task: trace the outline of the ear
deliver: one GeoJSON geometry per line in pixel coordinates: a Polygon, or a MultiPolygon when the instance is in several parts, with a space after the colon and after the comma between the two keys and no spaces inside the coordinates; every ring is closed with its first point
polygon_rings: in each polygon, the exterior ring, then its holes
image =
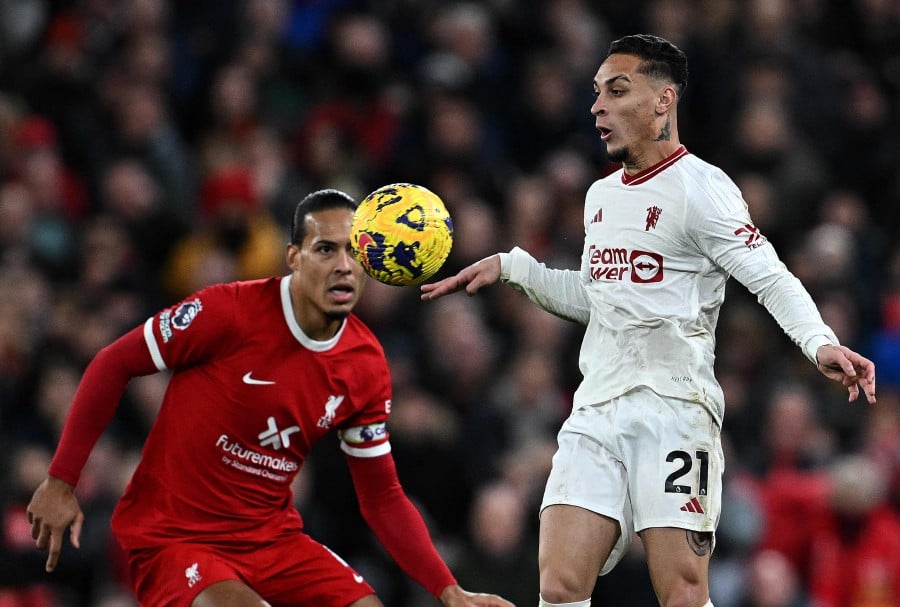
{"type": "Polygon", "coordinates": [[[655,110],[658,115],[663,115],[669,112],[676,103],[678,96],[676,89],[672,86],[667,86],[660,90],[655,110]]]}
{"type": "Polygon", "coordinates": [[[296,270],[299,266],[299,262],[300,248],[296,245],[292,243],[288,243],[286,249],[286,257],[285,257],[287,265],[292,271],[296,270]]]}

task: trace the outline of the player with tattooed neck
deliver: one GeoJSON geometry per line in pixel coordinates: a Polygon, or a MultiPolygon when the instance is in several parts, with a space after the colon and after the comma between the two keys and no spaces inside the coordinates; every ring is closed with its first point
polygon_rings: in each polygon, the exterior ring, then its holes
{"type": "Polygon", "coordinates": [[[842,345],[823,321],[807,291],[779,259],[772,246],[754,225],[740,191],[724,172],[689,153],[679,140],[676,108],[687,84],[687,62],[683,52],[664,38],[635,34],[613,42],[593,81],[595,99],[590,110],[610,158],[623,164],[621,169],[591,185],[586,194],[584,213],[585,240],[580,270],[549,269],[520,248],[490,256],[446,279],[422,287],[422,299],[429,300],[463,289],[470,295],[498,280],[510,284],[548,312],[587,325],[579,361],[583,379],[574,396],[573,411],[558,433],[558,446],[541,505],[539,553],[541,606],[588,607],[597,576],[609,573],[626,552],[635,531],[642,538],[654,591],[663,607],[709,607],[708,570],[721,508],[723,457],[720,435],[725,402],[714,373],[715,329],[728,278],[733,276],[753,293],[823,375],[846,386],[851,402],[863,391],[868,402],[875,403],[875,369],[872,362],[842,345]]]}

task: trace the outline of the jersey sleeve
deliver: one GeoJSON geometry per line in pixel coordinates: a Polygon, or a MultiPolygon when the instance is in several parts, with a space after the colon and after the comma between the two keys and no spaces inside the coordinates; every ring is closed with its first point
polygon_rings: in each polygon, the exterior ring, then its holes
{"type": "Polygon", "coordinates": [[[380,542],[400,567],[434,596],[438,598],[446,587],[456,583],[454,576],[435,548],[424,520],[419,512],[406,495],[400,483],[392,456],[387,454],[377,458],[347,458],[348,464],[362,515],[380,542]]]}
{"type": "Polygon", "coordinates": [[[151,374],[155,370],[140,335],[140,328],[135,328],[99,351],[87,367],[77,389],[61,433],[60,440],[49,469],[49,474],[74,486],[78,483],[82,470],[95,444],[112,420],[128,383],[134,377],[151,374]]]}
{"type": "Polygon", "coordinates": [[[392,403],[392,386],[389,368],[383,353],[379,347],[377,356],[373,355],[360,364],[365,367],[358,370],[362,389],[367,390],[365,404],[338,429],[341,450],[349,456],[360,458],[372,458],[387,454],[391,450],[387,425],[392,403]]]}
{"type": "Polygon", "coordinates": [[[542,309],[564,319],[586,325],[590,317],[590,301],[584,287],[583,271],[552,269],[534,259],[530,254],[518,247],[514,247],[509,253],[501,253],[501,280],[521,292],[542,309]]]}
{"type": "Polygon", "coordinates": [[[236,312],[236,291],[234,285],[223,284],[206,288],[159,312],[145,322],[143,329],[143,335],[154,364],[159,371],[196,364],[208,359],[229,347],[230,339],[235,334],[236,312]]]}
{"type": "Polygon", "coordinates": [[[811,295],[779,258],[772,245],[753,223],[746,204],[735,184],[722,171],[715,171],[710,175],[704,196],[699,198],[709,204],[699,205],[690,195],[685,219],[687,231],[703,254],[746,287],[770,313],[782,329],[802,350],[807,358],[815,364],[817,348],[827,344],[839,344],[834,332],[824,323],[811,295]]]}

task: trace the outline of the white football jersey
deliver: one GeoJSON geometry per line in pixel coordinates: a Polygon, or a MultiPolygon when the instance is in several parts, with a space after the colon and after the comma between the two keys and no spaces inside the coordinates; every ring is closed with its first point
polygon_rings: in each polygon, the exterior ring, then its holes
{"type": "Polygon", "coordinates": [[[631,177],[620,170],[594,183],[587,191],[584,215],[585,240],[580,271],[548,269],[518,247],[501,256],[502,279],[520,290],[547,311],[587,325],[579,360],[583,379],[574,396],[574,408],[606,401],[639,386],[647,386],[659,394],[700,403],[722,424],[724,397],[713,373],[716,324],[728,277],[733,276],[753,293],[812,362],[820,345],[839,342],[830,328],[824,324],[808,292],[780,260],[765,236],[754,225],[738,188],[724,172],[692,155],[682,146],[670,158],[631,177]]]}

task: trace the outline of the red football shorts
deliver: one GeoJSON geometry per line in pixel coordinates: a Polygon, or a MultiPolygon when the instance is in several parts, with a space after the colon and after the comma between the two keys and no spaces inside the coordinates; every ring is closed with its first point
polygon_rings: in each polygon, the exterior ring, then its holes
{"type": "Polygon", "coordinates": [[[374,593],[373,588],[341,558],[302,532],[268,545],[234,545],[179,542],[162,548],[143,549],[128,552],[129,566],[134,592],[141,605],[147,607],[189,607],[198,594],[212,584],[227,580],[237,580],[247,585],[274,607],[344,607],[363,597],[374,593]]]}

